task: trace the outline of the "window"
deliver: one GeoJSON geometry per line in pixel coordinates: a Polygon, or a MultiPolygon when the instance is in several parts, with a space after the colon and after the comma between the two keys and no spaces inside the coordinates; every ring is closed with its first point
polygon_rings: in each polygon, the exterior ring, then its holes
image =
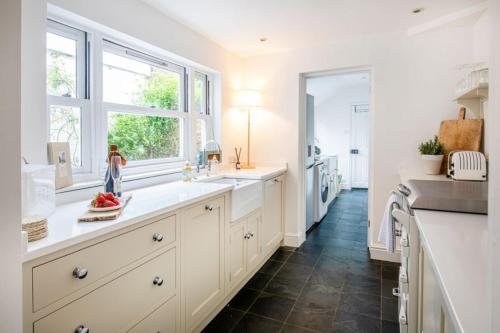
{"type": "Polygon", "coordinates": [[[74,170],[87,178],[97,178],[102,176],[106,166],[105,157],[109,144],[116,144],[129,162],[125,172],[130,174],[178,167],[186,160],[195,161],[209,139],[213,138],[213,117],[211,110],[211,97],[210,75],[170,61],[143,47],[137,48],[115,40],[110,36],[104,37],[100,31],[90,29],[80,30],[49,19],[47,35],[47,87],[50,134],[49,141],[70,142],[74,170]]]}
{"type": "Polygon", "coordinates": [[[185,68],[107,41],[104,43],[103,62],[103,89],[104,109],[107,114],[107,139],[109,144],[116,144],[129,161],[146,161],[158,163],[186,158],[183,143],[184,126],[188,117],[184,109],[184,92],[185,68]]]}
{"type": "Polygon", "coordinates": [[[89,104],[86,83],[87,85],[86,33],[53,21],[49,21],[47,36],[47,85],[49,120],[49,142],[69,142],[72,164],[76,171],[88,171],[90,166],[89,155],[83,144],[85,137],[84,127],[89,126],[89,104]]]}

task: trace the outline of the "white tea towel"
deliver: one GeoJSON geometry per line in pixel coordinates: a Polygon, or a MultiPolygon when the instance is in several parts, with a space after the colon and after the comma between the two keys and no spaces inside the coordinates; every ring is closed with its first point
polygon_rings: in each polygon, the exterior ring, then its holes
{"type": "Polygon", "coordinates": [[[381,224],[381,226],[378,237],[378,241],[384,244],[387,250],[388,251],[393,253],[395,249],[395,221],[392,215],[393,203],[397,203],[401,207],[403,202],[401,195],[395,194],[397,193],[392,193],[387,201],[384,213],[381,224]]]}

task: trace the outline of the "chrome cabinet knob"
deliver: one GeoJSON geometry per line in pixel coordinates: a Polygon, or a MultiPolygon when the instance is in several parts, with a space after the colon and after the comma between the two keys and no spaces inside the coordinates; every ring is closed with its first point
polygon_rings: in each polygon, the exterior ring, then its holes
{"type": "Polygon", "coordinates": [[[73,277],[79,279],[84,279],[88,274],[88,270],[82,267],[76,267],[73,271],[73,277]]]}
{"type": "Polygon", "coordinates": [[[154,233],[153,236],[153,241],[160,242],[162,241],[164,236],[160,233],[154,233]]]}
{"type": "Polygon", "coordinates": [[[279,182],[279,179],[274,179],[274,182],[277,183],[279,182]]]}
{"type": "Polygon", "coordinates": [[[84,326],[85,325],[79,325],[74,331],[74,333],[90,333],[90,329],[89,328],[84,326]]]}
{"type": "Polygon", "coordinates": [[[161,286],[163,283],[164,282],[162,278],[158,276],[156,276],[153,281],[153,284],[159,286],[161,286]]]}
{"type": "Polygon", "coordinates": [[[252,237],[254,237],[254,234],[251,232],[249,232],[249,236],[252,237]]]}
{"type": "Polygon", "coordinates": [[[249,239],[250,237],[248,233],[247,232],[244,236],[244,239],[249,239]]]}
{"type": "Polygon", "coordinates": [[[214,207],[210,205],[205,205],[205,210],[209,211],[213,211],[213,209],[214,207]]]}

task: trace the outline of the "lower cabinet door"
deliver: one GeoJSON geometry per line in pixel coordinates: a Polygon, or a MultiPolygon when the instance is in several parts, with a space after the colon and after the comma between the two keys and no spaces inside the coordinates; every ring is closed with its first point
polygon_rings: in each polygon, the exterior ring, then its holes
{"type": "Polygon", "coordinates": [[[261,218],[260,214],[255,214],[248,217],[247,224],[247,245],[246,249],[247,265],[247,270],[249,271],[253,269],[259,262],[261,255],[261,238],[260,234],[261,224],[261,218]]]}
{"type": "Polygon", "coordinates": [[[246,239],[249,236],[246,236],[245,221],[242,221],[238,223],[231,226],[230,231],[229,241],[230,273],[230,285],[231,287],[237,284],[244,278],[246,271],[246,255],[245,251],[246,239]]]}
{"type": "Polygon", "coordinates": [[[225,219],[224,198],[218,198],[193,207],[186,210],[181,228],[183,232],[182,245],[182,261],[181,265],[183,288],[186,330],[190,331],[224,298],[224,223],[225,219]]]}
{"type": "Polygon", "coordinates": [[[178,298],[174,297],[162,305],[147,317],[127,332],[129,333],[175,333],[179,332],[178,324],[178,298]]]}
{"type": "Polygon", "coordinates": [[[124,330],[140,320],[144,312],[149,310],[154,304],[158,304],[169,296],[174,294],[177,285],[175,269],[176,255],[176,249],[173,248],[158,256],[107,284],[34,323],[34,333],[97,332],[115,332],[124,330]]]}

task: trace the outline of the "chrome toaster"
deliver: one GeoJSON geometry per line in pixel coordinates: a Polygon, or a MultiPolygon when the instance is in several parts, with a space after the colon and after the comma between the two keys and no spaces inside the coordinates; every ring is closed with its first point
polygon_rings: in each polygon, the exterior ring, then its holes
{"type": "Polygon", "coordinates": [[[483,153],[474,151],[455,151],[448,154],[448,170],[447,172],[448,176],[455,180],[484,181],[487,179],[487,164],[485,155],[483,153]]]}

